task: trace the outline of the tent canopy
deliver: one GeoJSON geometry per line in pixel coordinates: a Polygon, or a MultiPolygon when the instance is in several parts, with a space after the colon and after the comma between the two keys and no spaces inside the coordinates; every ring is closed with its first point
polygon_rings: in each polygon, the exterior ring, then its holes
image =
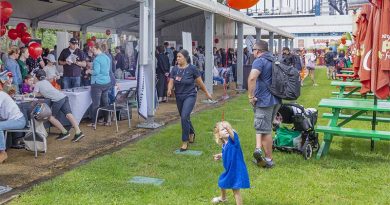
{"type": "MultiPolygon", "coordinates": [[[[10,21],[11,26],[20,22],[24,22],[33,27],[51,28],[78,31],[103,32],[107,29],[112,30],[112,33],[119,33],[124,31],[135,32],[139,32],[139,0],[117,0],[113,1],[101,0],[28,0],[12,0],[14,11],[10,21]]],[[[231,9],[212,0],[156,0],[156,28],[157,30],[203,14],[203,11],[209,11],[243,23],[252,26],[268,30],[288,38],[294,38],[291,34],[272,26],[247,16],[235,10],[231,9]]]]}

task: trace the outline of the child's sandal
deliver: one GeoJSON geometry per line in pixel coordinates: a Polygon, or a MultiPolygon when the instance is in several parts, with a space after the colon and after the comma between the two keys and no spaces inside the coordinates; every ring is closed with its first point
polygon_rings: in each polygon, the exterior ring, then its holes
{"type": "Polygon", "coordinates": [[[220,197],[214,197],[211,202],[214,204],[223,203],[227,202],[227,199],[222,199],[222,197],[218,196],[220,197]]]}

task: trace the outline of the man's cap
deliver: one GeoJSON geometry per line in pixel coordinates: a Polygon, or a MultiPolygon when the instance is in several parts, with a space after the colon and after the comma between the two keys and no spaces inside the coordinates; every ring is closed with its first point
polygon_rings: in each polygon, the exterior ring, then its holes
{"type": "Polygon", "coordinates": [[[78,40],[75,38],[71,38],[69,42],[70,43],[74,44],[78,44],[78,40]]]}

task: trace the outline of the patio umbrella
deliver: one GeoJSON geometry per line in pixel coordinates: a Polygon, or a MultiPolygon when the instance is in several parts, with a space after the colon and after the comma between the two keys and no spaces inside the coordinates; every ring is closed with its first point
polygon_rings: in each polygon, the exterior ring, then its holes
{"type": "Polygon", "coordinates": [[[371,84],[370,89],[371,87],[371,92],[375,93],[378,80],[379,80],[378,77],[382,77],[377,75],[379,68],[379,58],[378,54],[379,48],[380,33],[381,21],[380,23],[382,10],[381,8],[382,0],[370,0],[371,3],[373,7],[372,10],[374,15],[373,16],[373,33],[372,40],[371,67],[371,84]]]}
{"type": "Polygon", "coordinates": [[[362,48],[361,53],[362,60],[361,61],[359,73],[360,80],[362,84],[362,87],[360,91],[363,95],[371,91],[371,74],[374,69],[373,65],[372,56],[373,58],[372,52],[373,54],[374,33],[375,25],[375,19],[377,12],[378,8],[371,4],[371,10],[370,15],[368,20],[368,24],[365,38],[361,47],[362,48]]]}
{"type": "Polygon", "coordinates": [[[363,5],[359,16],[357,20],[356,21],[357,26],[357,30],[355,34],[354,33],[355,38],[354,51],[355,57],[354,55],[353,61],[354,73],[357,74],[359,73],[359,69],[361,64],[361,57],[362,53],[361,52],[364,41],[366,34],[368,25],[368,21],[370,14],[371,10],[371,6],[370,4],[367,4],[363,5]]]}
{"type": "Polygon", "coordinates": [[[373,4],[377,7],[380,12],[380,16],[377,22],[379,22],[379,26],[377,38],[377,42],[374,42],[377,44],[378,48],[373,56],[376,57],[377,65],[376,78],[374,83],[372,83],[373,87],[373,91],[377,97],[382,99],[386,99],[390,97],[390,88],[389,90],[390,82],[390,24],[390,0],[372,0],[373,4]]]}

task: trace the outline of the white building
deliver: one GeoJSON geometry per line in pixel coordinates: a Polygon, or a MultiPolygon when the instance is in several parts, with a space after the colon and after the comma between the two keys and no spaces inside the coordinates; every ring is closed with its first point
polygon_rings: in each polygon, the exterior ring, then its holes
{"type": "MultiPolygon", "coordinates": [[[[303,0],[265,1],[263,0],[255,6],[247,10],[241,10],[254,18],[265,23],[275,26],[292,34],[295,36],[293,48],[324,48],[327,43],[337,42],[341,37],[344,32],[353,32],[353,20],[355,16],[352,11],[347,15],[339,15],[331,8],[330,8],[328,0],[323,0],[321,6],[316,5],[317,1],[307,0],[303,0]],[[330,14],[335,14],[337,15],[328,15],[330,14]]],[[[255,29],[248,27],[244,27],[244,35],[250,35],[255,36],[256,32],[255,29]]],[[[268,34],[266,31],[262,32],[262,38],[268,38],[268,34]]],[[[278,48],[278,39],[274,39],[274,43],[278,48]]]]}

